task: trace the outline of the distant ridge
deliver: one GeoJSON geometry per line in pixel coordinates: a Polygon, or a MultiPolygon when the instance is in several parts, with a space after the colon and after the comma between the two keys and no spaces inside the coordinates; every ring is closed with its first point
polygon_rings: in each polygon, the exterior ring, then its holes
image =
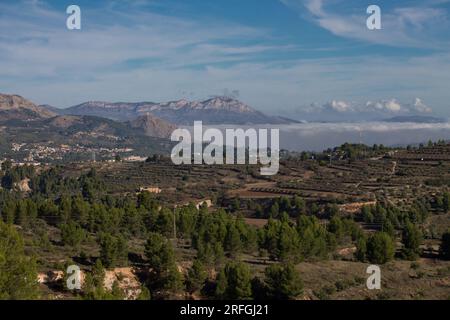
{"type": "Polygon", "coordinates": [[[151,114],[161,119],[180,125],[192,125],[194,121],[202,121],[206,124],[234,124],[238,125],[253,124],[282,124],[295,123],[296,121],[285,118],[266,115],[233,98],[227,97],[214,97],[203,101],[189,101],[184,99],[180,100],[160,103],[148,102],[129,103],[121,102],[114,103],[99,101],[94,101],[88,102],[62,110],[64,114],[99,116],[119,121],[131,121],[143,115],[151,114]]]}
{"type": "Polygon", "coordinates": [[[398,116],[383,120],[383,121],[388,122],[402,122],[421,123],[444,123],[448,121],[446,119],[429,116],[422,116],[414,115],[412,116],[398,116]]]}

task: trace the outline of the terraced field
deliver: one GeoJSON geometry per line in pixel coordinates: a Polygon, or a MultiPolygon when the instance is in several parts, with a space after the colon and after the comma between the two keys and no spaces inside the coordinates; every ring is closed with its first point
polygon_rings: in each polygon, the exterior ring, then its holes
{"type": "MultiPolygon", "coordinates": [[[[337,160],[325,165],[320,165],[314,160],[298,161],[282,161],[278,175],[268,177],[260,176],[258,167],[241,165],[229,166],[184,165],[176,166],[167,158],[152,162],[133,162],[99,163],[93,164],[105,182],[107,190],[112,194],[132,193],[143,187],[157,187],[162,190],[160,197],[169,202],[177,203],[200,199],[221,197],[249,199],[253,199],[301,196],[309,201],[334,202],[341,204],[372,201],[380,197],[389,198],[390,202],[407,204],[417,197],[433,195],[447,185],[450,180],[450,147],[443,146],[418,150],[403,150],[378,158],[353,161],[345,160],[337,160]]],[[[88,170],[88,165],[68,168],[68,173],[78,174],[80,170],[88,170]]]]}

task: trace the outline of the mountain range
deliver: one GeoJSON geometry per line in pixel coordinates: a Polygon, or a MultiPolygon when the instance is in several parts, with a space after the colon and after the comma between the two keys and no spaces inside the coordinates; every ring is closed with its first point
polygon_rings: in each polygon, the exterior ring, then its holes
{"type": "Polygon", "coordinates": [[[138,103],[127,103],[89,102],[65,109],[56,108],[49,105],[38,105],[18,95],[0,94],[0,149],[7,153],[11,148],[11,143],[15,143],[55,145],[66,144],[75,147],[79,145],[88,147],[109,148],[130,148],[138,150],[140,154],[147,154],[152,151],[157,152],[166,152],[172,143],[168,139],[178,125],[192,125],[194,121],[202,121],[206,124],[279,124],[295,122],[285,118],[268,116],[235,99],[224,97],[217,97],[202,101],[192,101],[182,100],[163,103],[142,102],[138,103]]]}
{"type": "MultiPolygon", "coordinates": [[[[150,114],[166,121],[179,125],[193,125],[194,121],[201,121],[205,124],[231,124],[235,125],[256,124],[285,124],[295,122],[294,120],[287,119],[280,117],[268,116],[235,99],[228,97],[216,97],[201,101],[189,101],[184,99],[176,101],[166,102],[161,103],[147,102],[129,103],[121,102],[109,103],[111,102],[95,101],[87,102],[65,109],[60,109],[60,113],[64,114],[97,116],[119,121],[128,121],[133,120],[141,116],[150,114]]],[[[55,107],[50,110],[54,111],[55,107]]]]}
{"type": "MultiPolygon", "coordinates": [[[[195,120],[201,120],[206,124],[287,124],[297,122],[286,118],[268,116],[234,99],[226,97],[218,97],[198,102],[191,102],[184,100],[162,103],[143,102],[139,103],[123,103],[89,102],[65,109],[56,108],[46,105],[37,105],[21,96],[0,94],[0,152],[4,154],[12,150],[12,144],[37,144],[50,147],[66,144],[72,146],[76,150],[79,145],[88,148],[106,148],[113,149],[117,148],[132,149],[142,155],[157,153],[168,153],[173,145],[168,139],[177,126],[192,125],[195,120]]],[[[446,120],[432,117],[407,116],[382,120],[386,122],[410,122],[433,123],[446,122],[446,120]]]]}
{"type": "Polygon", "coordinates": [[[25,126],[37,128],[40,127],[54,130],[63,129],[68,132],[72,131],[83,132],[94,132],[108,134],[129,135],[138,134],[160,138],[169,138],[171,133],[176,127],[176,126],[149,114],[138,116],[132,120],[128,121],[120,122],[109,119],[87,114],[66,114],[59,109],[46,105],[38,106],[32,102],[18,95],[10,95],[0,94],[0,123],[7,126],[25,126]]]}

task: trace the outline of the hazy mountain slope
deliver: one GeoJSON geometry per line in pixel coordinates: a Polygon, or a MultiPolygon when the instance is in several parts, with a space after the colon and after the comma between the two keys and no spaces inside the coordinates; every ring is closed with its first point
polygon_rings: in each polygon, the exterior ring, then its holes
{"type": "Polygon", "coordinates": [[[129,123],[130,126],[141,131],[148,136],[164,138],[170,138],[171,134],[177,127],[177,126],[164,120],[158,118],[150,114],[146,114],[148,115],[141,116],[130,122],[129,123]]]}
{"type": "Polygon", "coordinates": [[[42,105],[39,105],[39,107],[47,110],[55,114],[56,115],[60,115],[64,114],[63,111],[64,109],[59,108],[46,104],[42,105]]]}
{"type": "Polygon", "coordinates": [[[101,117],[110,119],[118,121],[127,121],[135,119],[140,115],[137,110],[138,103],[113,103],[97,101],[90,101],[65,109],[61,109],[61,114],[80,115],[84,115],[101,117]]]}
{"type": "Polygon", "coordinates": [[[115,136],[120,138],[134,136],[138,135],[159,138],[167,138],[171,136],[172,131],[176,129],[176,126],[165,121],[149,115],[140,117],[130,122],[119,122],[109,119],[93,116],[61,115],[42,121],[42,125],[54,130],[63,130],[67,133],[72,134],[77,134],[104,135],[115,136]]]}

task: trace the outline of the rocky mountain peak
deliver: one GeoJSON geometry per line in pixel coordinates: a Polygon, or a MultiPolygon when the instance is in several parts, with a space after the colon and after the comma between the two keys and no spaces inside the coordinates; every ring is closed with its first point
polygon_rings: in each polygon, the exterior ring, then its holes
{"type": "Polygon", "coordinates": [[[202,104],[204,105],[204,109],[218,109],[230,111],[246,113],[250,112],[251,113],[256,112],[254,109],[238,100],[230,97],[223,96],[219,96],[203,101],[202,104]]]}
{"type": "Polygon", "coordinates": [[[10,120],[14,119],[25,120],[31,120],[44,118],[48,118],[52,117],[56,115],[55,113],[42,107],[36,105],[30,101],[18,95],[0,94],[0,120],[10,120]]]}

